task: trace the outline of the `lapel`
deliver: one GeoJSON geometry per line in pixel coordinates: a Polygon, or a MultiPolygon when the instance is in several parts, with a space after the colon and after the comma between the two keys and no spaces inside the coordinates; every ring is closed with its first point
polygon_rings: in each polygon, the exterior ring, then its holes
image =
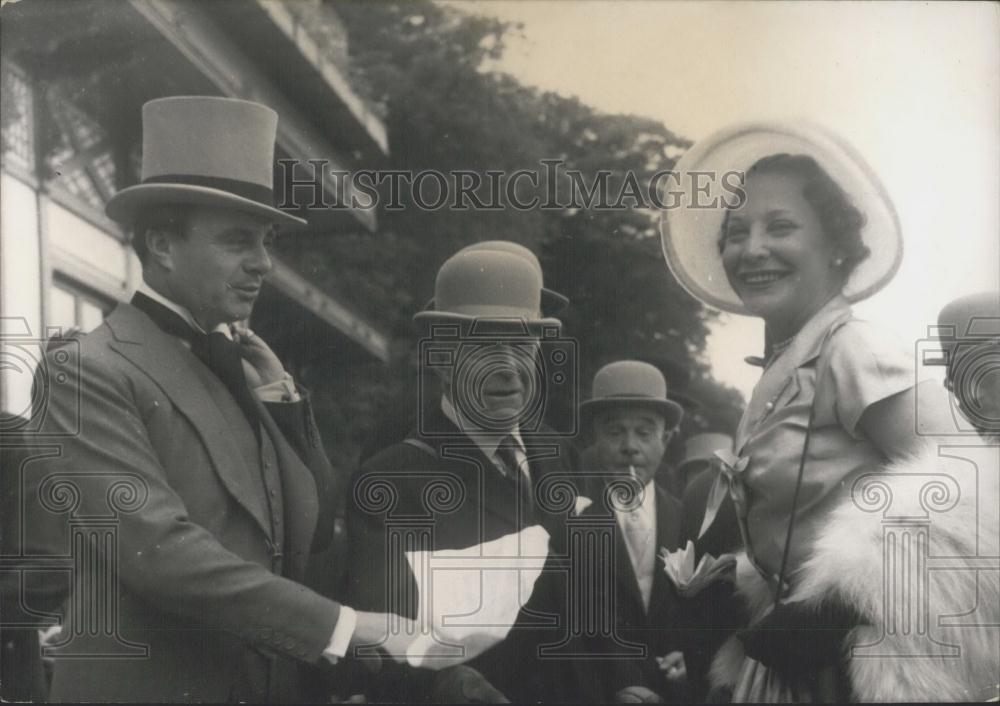
{"type": "MultiPolygon", "coordinates": [[[[462,465],[461,474],[470,478],[471,486],[480,488],[477,510],[493,515],[515,529],[530,523],[519,522],[518,511],[520,499],[515,484],[502,476],[491,459],[487,457],[476,443],[448,419],[438,405],[427,411],[426,423],[431,433],[417,437],[434,448],[439,458],[452,460],[462,465]]],[[[529,450],[529,468],[532,467],[529,450]]]]}
{"type": "Polygon", "coordinates": [[[656,558],[648,619],[651,625],[664,625],[674,601],[674,594],[668,578],[662,568],[662,563],[658,557],[661,547],[671,552],[679,547],[681,535],[681,503],[654,483],[656,491],[656,519],[657,525],[656,558]]]}
{"type": "Polygon", "coordinates": [[[795,336],[788,348],[766,367],[752,394],[750,401],[739,423],[734,443],[734,450],[737,455],[741,454],[749,440],[768,416],[783,406],[783,402],[793,399],[799,391],[796,370],[818,357],[828,333],[835,326],[851,318],[853,314],[848,301],[842,296],[836,296],[809,320],[795,336]]]}
{"type": "Polygon", "coordinates": [[[234,500],[250,514],[267,537],[271,537],[270,523],[266,509],[266,499],[253,491],[258,485],[246,482],[247,469],[243,466],[243,456],[235,442],[225,418],[213,398],[211,390],[206,389],[190,366],[201,363],[179,341],[160,330],[150,318],[129,304],[120,304],[106,321],[115,338],[109,342],[110,347],[134,364],[155,382],[193,426],[209,456],[215,471],[234,500]]]}
{"type": "MultiPolygon", "coordinates": [[[[614,520],[614,578],[616,587],[614,611],[627,625],[638,625],[644,621],[645,611],[634,568],[628,550],[624,531],[619,523],[613,507],[602,501],[600,509],[595,512],[602,512],[614,520]]],[[[607,492],[603,489],[612,478],[605,478],[602,482],[602,490],[599,496],[602,500],[609,497],[607,492]]]]}

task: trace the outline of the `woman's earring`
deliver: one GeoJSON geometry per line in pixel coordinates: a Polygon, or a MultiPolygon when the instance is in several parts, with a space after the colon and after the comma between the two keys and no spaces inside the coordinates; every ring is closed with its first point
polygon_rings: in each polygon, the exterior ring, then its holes
{"type": "Polygon", "coordinates": [[[839,268],[840,267],[844,264],[844,258],[836,258],[833,262],[834,266],[839,268]]]}

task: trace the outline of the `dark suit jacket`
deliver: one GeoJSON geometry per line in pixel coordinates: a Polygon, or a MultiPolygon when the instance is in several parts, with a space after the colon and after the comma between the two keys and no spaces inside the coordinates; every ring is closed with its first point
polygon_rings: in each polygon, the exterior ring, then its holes
{"type": "MultiPolygon", "coordinates": [[[[412,572],[402,551],[388,549],[392,532],[427,531],[425,547],[439,550],[465,548],[512,534],[538,523],[550,533],[549,559],[565,553],[565,509],[551,511],[538,502],[534,515],[511,480],[505,479],[482,451],[435,407],[428,410],[424,428],[434,433],[410,435],[419,444],[397,443],[372,457],[355,474],[348,493],[349,577],[348,603],[358,609],[397,612],[408,617],[416,617],[418,596],[412,572]]],[[[538,644],[557,641],[565,631],[561,621],[546,627],[531,627],[532,611],[556,621],[566,572],[547,568],[507,638],[469,663],[513,701],[534,701],[558,686],[547,680],[547,664],[535,654],[538,644]]],[[[574,482],[576,452],[562,440],[537,438],[524,434],[528,461],[535,490],[549,496],[549,482],[574,482]]],[[[380,700],[426,700],[430,695],[430,674],[423,670],[384,665],[374,698],[380,700]]]]}
{"type": "MultiPolygon", "coordinates": [[[[701,699],[708,693],[708,673],[712,659],[720,646],[733,631],[744,624],[745,619],[740,602],[733,596],[733,585],[724,582],[709,586],[698,595],[684,600],[683,619],[681,625],[684,644],[684,651],[692,699],[701,699]]],[[[727,494],[712,524],[701,538],[697,537],[705,514],[707,499],[719,472],[713,468],[708,468],[693,478],[685,490],[683,502],[682,543],[693,541],[697,560],[707,553],[717,557],[725,553],[735,553],[741,550],[742,544],[734,503],[727,494]]]]}
{"type": "MultiPolygon", "coordinates": [[[[25,464],[25,552],[44,558],[82,554],[69,601],[59,585],[39,573],[30,579],[28,601],[37,610],[57,610],[66,626],[92,625],[94,606],[80,604],[84,584],[102,585],[101,565],[116,557],[117,589],[97,615],[117,614],[116,637],[75,641],[72,648],[106,655],[96,660],[57,660],[50,697],[56,700],[105,701],[178,701],[277,700],[297,697],[297,662],[316,662],[327,645],[339,615],[339,605],[301,585],[320,510],[318,494],[328,488],[330,471],[306,402],[258,407],[262,430],[273,446],[280,486],[267,491],[263,472],[246,461],[254,456],[236,442],[240,423],[250,428],[229,391],[178,340],[164,333],[142,312],[124,303],[79,344],[79,381],[51,385],[39,448],[51,447],[53,453],[25,464]],[[73,536],[102,540],[98,546],[69,546],[73,536]],[[284,542],[276,545],[276,523],[283,525],[284,542]],[[89,529],[95,517],[105,519],[108,527],[89,529]],[[136,653],[136,646],[148,646],[148,654],[136,653]]],[[[50,358],[73,348],[67,347],[49,356],[52,370],[67,364],[50,358]]]]}
{"type": "MultiPolygon", "coordinates": [[[[655,564],[653,583],[648,612],[643,605],[637,580],[623,536],[605,492],[593,493],[594,504],[583,513],[582,517],[604,522],[612,534],[612,556],[610,562],[613,572],[610,584],[600,580],[600,565],[591,587],[597,611],[613,616],[613,635],[602,634],[581,638],[582,651],[595,655],[613,655],[612,659],[575,661],[571,670],[577,682],[587,684],[587,701],[610,702],[618,690],[628,686],[646,686],[669,700],[683,699],[685,695],[676,687],[668,683],[654,660],[682,647],[675,627],[678,619],[678,598],[658,559],[655,564]]],[[[681,522],[681,504],[668,492],[654,483],[653,487],[656,493],[656,554],[662,547],[672,551],[679,546],[681,522]]]]}

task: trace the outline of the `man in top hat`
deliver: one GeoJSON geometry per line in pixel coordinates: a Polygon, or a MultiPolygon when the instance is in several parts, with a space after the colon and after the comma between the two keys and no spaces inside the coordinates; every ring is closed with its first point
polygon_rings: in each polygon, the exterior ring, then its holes
{"type": "Polygon", "coordinates": [[[937,364],[947,365],[945,384],[956,400],[962,414],[983,436],[1000,437],[1000,292],[992,291],[968,295],[952,301],[941,310],[938,320],[939,334],[944,356],[937,364]]]}
{"type": "Polygon", "coordinates": [[[107,204],[108,215],[130,229],[143,267],[143,281],[130,303],[119,305],[100,327],[79,341],[80,385],[51,386],[41,437],[50,435],[58,451],[25,467],[25,546],[29,555],[78,557],[68,600],[49,575],[29,574],[33,610],[62,610],[63,640],[56,650],[51,699],[59,701],[264,701],[301,699],[299,665],[337,661],[354,641],[373,642],[382,634],[386,616],[356,613],[302,585],[311,547],[328,541],[330,472],[304,391],[297,387],[267,344],[245,326],[272,262],[268,253],[275,227],[305,223],[272,207],[271,184],[277,113],[260,104],[213,97],[169,97],[144,105],[142,182],[117,193],[107,204]],[[111,524],[109,543],[86,551],[90,534],[80,535],[80,524],[97,517],[111,524]]]}
{"type": "MultiPolygon", "coordinates": [[[[510,242],[461,250],[444,263],[437,274],[434,300],[414,318],[424,327],[420,363],[439,377],[438,397],[421,401],[416,426],[405,438],[374,455],[354,474],[348,499],[349,600],[359,608],[400,613],[435,631],[425,644],[438,640],[461,646],[465,682],[457,693],[441,674],[411,667],[391,676],[383,669],[376,700],[496,700],[534,701],[551,697],[548,665],[536,650],[541,641],[556,643],[565,632],[564,622],[534,629],[540,618],[527,612],[548,603],[544,565],[550,553],[564,551],[564,516],[544,496],[543,486],[551,480],[573,481],[573,448],[541,422],[549,392],[548,360],[563,357],[550,354],[561,324],[546,308],[557,298],[545,295],[538,261],[510,242]],[[432,568],[449,553],[456,573],[432,568]],[[448,631],[448,622],[472,626],[463,632],[448,631]],[[471,576],[473,585],[468,591],[456,587],[471,576]],[[523,565],[524,571],[503,568],[523,565]]],[[[420,653],[411,658],[412,666],[433,664],[420,653]]]]}
{"type": "Polygon", "coordinates": [[[667,700],[684,699],[685,666],[676,630],[677,599],[658,555],[663,548],[671,552],[679,547],[681,520],[681,503],[653,481],[664,454],[682,418],[682,407],[667,397],[667,385],[660,370],[642,361],[624,360],[605,365],[594,376],[591,398],[581,405],[581,427],[592,433],[591,453],[606,488],[592,494],[594,502],[583,514],[587,517],[604,516],[614,520],[614,589],[597,595],[598,607],[613,616],[614,636],[603,635],[589,644],[593,652],[618,652],[629,656],[599,663],[580,662],[583,671],[605,670],[602,680],[606,689],[597,699],[609,700],[624,687],[644,686],[667,700]],[[638,655],[623,644],[642,647],[638,655]]]}

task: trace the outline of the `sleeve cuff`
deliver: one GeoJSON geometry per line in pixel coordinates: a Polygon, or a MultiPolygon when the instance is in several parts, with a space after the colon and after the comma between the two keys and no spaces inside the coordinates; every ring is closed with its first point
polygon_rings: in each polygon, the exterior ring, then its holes
{"type": "Polygon", "coordinates": [[[286,372],[284,378],[255,388],[254,393],[261,402],[269,403],[286,402],[298,402],[301,398],[297,390],[291,375],[286,372]]]}
{"type": "Polygon", "coordinates": [[[354,633],[357,621],[357,615],[355,610],[347,606],[341,606],[338,619],[327,648],[323,652],[323,656],[332,662],[336,662],[340,658],[346,656],[349,645],[354,633]]]}

